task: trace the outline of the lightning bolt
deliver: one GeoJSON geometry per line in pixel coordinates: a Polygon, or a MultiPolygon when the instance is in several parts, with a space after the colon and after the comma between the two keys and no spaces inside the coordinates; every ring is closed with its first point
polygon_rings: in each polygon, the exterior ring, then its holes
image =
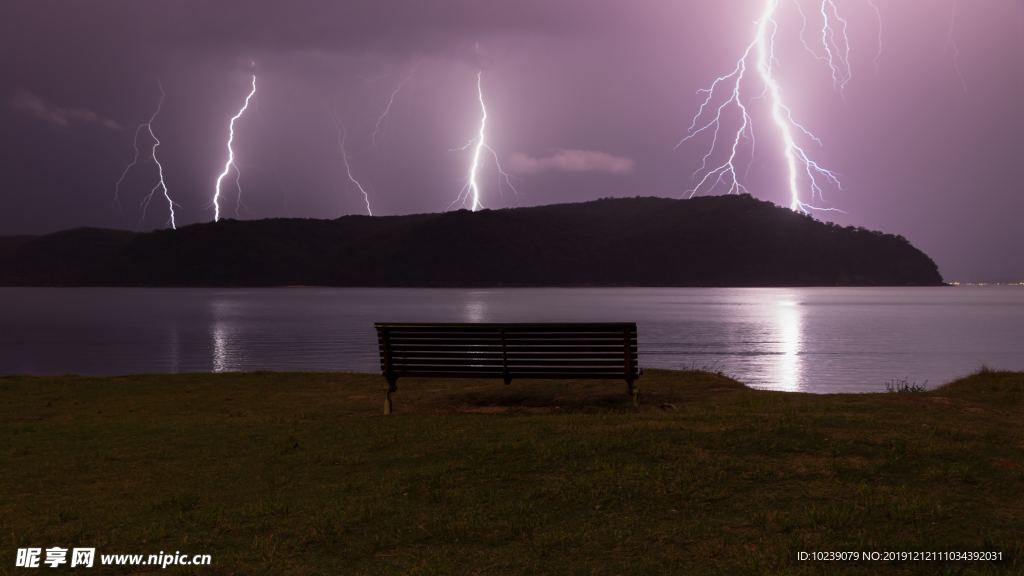
{"type": "MultiPolygon", "coordinates": [[[[676,149],[703,134],[711,134],[711,143],[693,176],[697,184],[686,192],[689,197],[724,186],[728,194],[749,192],[737,174],[741,155],[753,158],[756,142],[754,138],[750,99],[746,93],[746,86],[755,79],[761,86],[756,98],[766,98],[772,126],[775,130],[785,163],[791,210],[807,213],[811,211],[841,211],[834,208],[821,207],[812,202],[823,199],[824,186],[829,185],[841,190],[842,186],[837,175],[814,160],[799,140],[808,140],[821,147],[821,140],[796,120],[784,97],[783,90],[775,74],[775,39],[779,29],[776,17],[781,0],[764,0],[764,9],[755,24],[755,34],[730,73],[715,78],[709,87],[697,91],[705,97],[691,121],[686,136],[676,145],[676,149]],[[723,125],[730,114],[735,116],[738,126],[732,131],[723,125]],[[724,160],[714,165],[708,165],[716,154],[725,156],[724,160]],[[803,194],[810,194],[804,201],[803,194]]],[[[821,0],[819,9],[823,24],[820,40],[823,52],[818,54],[803,37],[807,26],[806,15],[797,3],[803,23],[799,38],[806,49],[817,59],[826,62],[837,90],[841,92],[852,77],[849,61],[850,47],[847,22],[840,14],[833,0],[821,0]]]]}
{"type": "Polygon", "coordinates": [[[116,183],[114,196],[115,202],[120,209],[120,188],[128,174],[138,163],[140,155],[139,136],[144,131],[149,135],[153,143],[148,159],[152,161],[158,168],[158,178],[157,182],[141,202],[142,216],[144,218],[149,205],[157,191],[161,191],[168,203],[169,211],[169,223],[172,229],[176,229],[175,204],[171,198],[165,182],[163,167],[158,158],[157,151],[161,143],[153,129],[153,124],[161,112],[163,103],[166,95],[161,82],[157,81],[160,94],[156,109],[146,122],[140,123],[135,130],[133,141],[134,156],[131,162],[126,166],[116,183]]]}
{"type": "Polygon", "coordinates": [[[371,140],[374,146],[376,146],[377,140],[384,127],[391,112],[393,106],[399,94],[407,83],[413,78],[412,73],[397,84],[390,94],[385,106],[381,113],[377,118],[373,132],[371,134],[371,140]]]}
{"type": "Polygon", "coordinates": [[[877,44],[876,53],[873,62],[876,75],[880,70],[880,61],[884,50],[883,37],[883,20],[881,10],[875,0],[868,0],[868,4],[873,11],[876,18],[877,26],[877,44]]]}
{"type": "Polygon", "coordinates": [[[240,218],[241,210],[246,207],[242,199],[243,192],[241,184],[241,174],[236,165],[235,174],[235,186],[237,190],[235,212],[236,219],[240,218]]]}
{"type": "MultiPolygon", "coordinates": [[[[834,0],[822,0],[820,7],[820,13],[822,17],[821,42],[826,54],[826,60],[832,75],[834,86],[843,94],[846,86],[852,78],[852,69],[850,62],[851,43],[848,34],[848,21],[841,16],[834,0]],[[832,23],[833,19],[842,27],[838,28],[832,23]]],[[[773,8],[767,17],[773,18],[775,9],[773,8]]],[[[777,26],[773,20],[773,36],[777,26]]]]}
{"type": "Polygon", "coordinates": [[[488,115],[482,84],[483,73],[481,69],[477,74],[477,97],[480,107],[481,116],[477,135],[464,146],[456,150],[464,151],[472,149],[471,161],[467,181],[452,206],[460,204],[464,206],[468,204],[473,213],[483,208],[481,200],[481,188],[479,184],[479,174],[483,159],[483,153],[487,152],[492,156],[496,170],[499,176],[499,189],[502,182],[518,195],[518,190],[512,182],[509,174],[503,169],[496,151],[487,144],[486,134],[488,115]]]}
{"type": "Polygon", "coordinates": [[[235,135],[235,123],[243,116],[256,92],[256,76],[252,74],[251,85],[251,89],[246,97],[243,105],[239,110],[231,119],[229,125],[229,137],[227,141],[227,145],[228,157],[223,170],[219,175],[216,181],[215,189],[215,193],[213,197],[213,204],[215,211],[215,216],[214,221],[218,222],[220,218],[220,211],[219,200],[221,192],[221,186],[222,182],[233,169],[236,174],[235,182],[238,189],[239,197],[241,196],[240,172],[235,162],[235,157],[233,148],[233,144],[235,135]]]}
{"type": "Polygon", "coordinates": [[[337,130],[339,147],[348,180],[359,190],[363,197],[366,209],[369,216],[373,216],[368,192],[358,179],[354,176],[347,151],[346,143],[347,139],[347,131],[334,111],[331,111],[331,116],[337,130]]]}
{"type": "MultiPolygon", "coordinates": [[[[850,63],[851,44],[848,33],[848,22],[839,12],[834,0],[821,0],[818,11],[821,18],[822,26],[819,37],[821,54],[807,42],[806,37],[808,26],[808,18],[799,0],[793,0],[793,4],[800,16],[801,26],[798,36],[805,50],[816,59],[825,63],[831,72],[834,86],[841,94],[852,77],[852,67],[850,63]],[[834,21],[842,27],[837,29],[832,23],[834,21]]],[[[874,0],[868,0],[868,2],[880,18],[880,13],[874,0]]],[[[776,31],[773,8],[772,13],[773,38],[776,31]]],[[[770,59],[774,62],[774,46],[772,42],[770,59]]],[[[881,44],[879,44],[879,54],[881,50],[881,44]]]]}
{"type": "Polygon", "coordinates": [[[145,128],[145,123],[143,123],[138,125],[135,131],[133,142],[134,156],[132,160],[125,168],[115,184],[114,199],[115,204],[121,209],[120,194],[120,187],[123,182],[132,168],[137,165],[140,154],[140,150],[138,144],[139,135],[145,128]]]}
{"type": "Polygon", "coordinates": [[[478,71],[477,76],[477,84],[478,98],[481,110],[481,115],[478,135],[477,135],[473,149],[472,159],[468,179],[469,192],[471,196],[471,208],[474,212],[482,208],[480,197],[480,188],[477,180],[481,159],[482,152],[486,146],[486,127],[488,116],[486,105],[483,94],[482,83],[482,71],[478,71]]]}
{"type": "Polygon", "coordinates": [[[965,94],[969,91],[960,66],[960,49],[955,37],[955,32],[959,9],[960,0],[953,0],[952,5],[946,42],[947,50],[951,53],[953,69],[961,85],[962,89],[965,94]]]}

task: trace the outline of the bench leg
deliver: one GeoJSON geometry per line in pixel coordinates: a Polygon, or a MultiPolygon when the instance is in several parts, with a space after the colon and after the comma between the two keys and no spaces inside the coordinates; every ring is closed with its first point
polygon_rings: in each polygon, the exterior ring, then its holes
{"type": "Polygon", "coordinates": [[[389,380],[385,398],[384,407],[384,415],[391,415],[393,407],[392,400],[392,393],[396,391],[397,389],[395,382],[389,380]]]}
{"type": "Polygon", "coordinates": [[[628,380],[628,391],[632,399],[633,407],[639,407],[638,397],[639,395],[639,390],[637,384],[632,380],[628,380]]]}

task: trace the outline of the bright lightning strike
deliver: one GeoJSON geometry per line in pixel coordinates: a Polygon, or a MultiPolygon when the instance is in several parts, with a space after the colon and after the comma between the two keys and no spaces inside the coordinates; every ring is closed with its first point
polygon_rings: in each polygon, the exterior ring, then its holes
{"type": "Polygon", "coordinates": [[[153,124],[161,112],[163,103],[166,95],[161,83],[158,81],[160,96],[156,109],[147,121],[138,125],[135,131],[133,141],[134,155],[133,159],[124,169],[115,185],[115,201],[120,207],[120,188],[131,169],[137,165],[140,158],[139,137],[143,130],[147,132],[153,143],[148,159],[156,165],[158,170],[158,181],[144,198],[141,203],[144,218],[149,205],[157,191],[161,191],[168,203],[169,211],[169,223],[172,229],[176,229],[175,210],[175,204],[171,198],[164,179],[163,167],[158,158],[157,151],[161,143],[153,129],[153,124]]]}
{"type": "Polygon", "coordinates": [[[359,180],[354,176],[347,151],[346,140],[347,142],[347,131],[340,121],[336,114],[332,111],[331,115],[338,133],[338,142],[340,151],[348,180],[355,186],[362,195],[368,215],[373,216],[368,192],[359,180]]]}
{"type": "Polygon", "coordinates": [[[213,200],[215,215],[214,221],[218,222],[220,218],[220,212],[219,199],[221,191],[221,183],[233,169],[236,174],[236,185],[241,196],[240,176],[240,172],[235,162],[235,157],[233,148],[233,144],[235,135],[235,123],[243,116],[256,92],[256,76],[253,74],[251,82],[251,89],[246,98],[243,105],[235,115],[231,119],[229,125],[229,137],[227,143],[228,157],[223,170],[217,178],[213,200]]]}
{"type": "Polygon", "coordinates": [[[484,96],[481,70],[477,74],[477,95],[481,113],[479,129],[476,137],[471,140],[459,150],[473,149],[467,181],[452,205],[462,204],[464,207],[468,204],[471,210],[475,212],[483,208],[481,200],[481,188],[479,184],[479,174],[485,150],[491,155],[500,178],[499,187],[502,182],[518,195],[518,191],[511,181],[509,174],[505,171],[501,165],[496,151],[487,144],[486,137],[487,121],[489,117],[484,96]]]}
{"type": "Polygon", "coordinates": [[[383,110],[377,119],[371,137],[372,145],[376,145],[379,134],[381,133],[390,115],[393,106],[399,94],[407,83],[412,79],[412,74],[406,77],[394,88],[389,97],[383,110]]]}
{"type": "Polygon", "coordinates": [[[480,189],[477,181],[482,152],[486,146],[486,126],[488,115],[483,95],[482,84],[482,71],[478,71],[477,78],[478,99],[481,107],[481,115],[479,131],[473,149],[472,160],[469,173],[468,184],[472,202],[470,207],[474,212],[478,210],[482,207],[480,200],[480,189]]]}
{"type": "MultiPolygon", "coordinates": [[[[839,211],[812,204],[823,197],[823,186],[830,185],[841,190],[841,182],[836,174],[817,163],[800,143],[799,139],[807,139],[820,146],[821,140],[796,120],[784,98],[782,86],[775,74],[775,38],[779,28],[776,17],[781,0],[765,0],[764,8],[756,24],[755,35],[730,73],[715,78],[709,87],[698,91],[706,96],[691,122],[687,134],[675,148],[705,133],[711,133],[711,143],[694,176],[697,185],[687,191],[689,197],[724,186],[728,194],[748,192],[737,172],[741,154],[753,156],[755,144],[750,106],[751,100],[744,90],[752,70],[761,88],[756,98],[766,97],[772,125],[775,129],[785,162],[791,210],[807,213],[811,211],[839,211]],[[737,116],[738,127],[732,131],[722,126],[728,114],[737,116]],[[725,156],[724,160],[712,166],[708,164],[716,154],[725,156]],[[809,199],[803,200],[804,193],[809,193],[809,199]],[[749,151],[744,151],[749,140],[749,151]],[[731,134],[724,138],[723,131],[731,134]]],[[[834,0],[821,0],[819,12],[822,18],[821,54],[815,52],[802,36],[807,25],[806,16],[801,8],[800,13],[804,23],[800,37],[806,49],[818,59],[826,62],[832,75],[834,85],[841,93],[852,76],[850,65],[850,43],[847,31],[848,23],[840,14],[834,0]]]]}

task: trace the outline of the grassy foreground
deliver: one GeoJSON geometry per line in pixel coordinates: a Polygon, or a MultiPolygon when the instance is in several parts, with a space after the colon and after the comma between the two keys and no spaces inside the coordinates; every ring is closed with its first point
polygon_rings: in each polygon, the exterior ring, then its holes
{"type": "MultiPolygon", "coordinates": [[[[648,371],[641,380],[642,410],[629,408],[624,383],[451,381],[400,381],[394,417],[381,417],[383,382],[379,376],[347,374],[247,374],[78,378],[0,377],[0,573],[56,573],[50,568],[14,569],[18,547],[95,546],[99,554],[175,552],[213,555],[213,567],[166,569],[175,574],[855,574],[961,574],[1024,573],[1024,374],[984,372],[928,393],[817,396],[753,391],[713,373],[648,371]],[[797,551],[1002,551],[1003,563],[910,562],[798,563],[797,551]]],[[[94,568],[83,573],[145,573],[135,570],[94,568]]]]}

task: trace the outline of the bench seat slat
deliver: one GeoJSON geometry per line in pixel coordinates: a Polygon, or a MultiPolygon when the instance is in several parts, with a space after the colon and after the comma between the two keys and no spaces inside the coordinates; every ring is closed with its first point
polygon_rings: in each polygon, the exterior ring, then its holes
{"type": "Polygon", "coordinates": [[[465,324],[446,328],[435,325],[429,325],[417,327],[403,326],[389,326],[389,332],[397,334],[430,334],[453,333],[495,333],[500,331],[500,328],[486,325],[474,325],[465,324]]]}
{"type": "Polygon", "coordinates": [[[623,377],[625,373],[621,366],[611,370],[607,367],[541,367],[519,366],[520,367],[509,368],[510,372],[526,373],[537,372],[566,373],[578,372],[582,373],[599,372],[616,374],[623,377]]]}
{"type": "MultiPolygon", "coordinates": [[[[596,349],[592,347],[580,346],[561,345],[559,346],[508,346],[508,355],[511,357],[517,354],[551,353],[574,352],[586,352],[596,349]]],[[[621,356],[624,349],[623,344],[616,347],[601,347],[597,349],[602,352],[614,353],[617,352],[621,356]]],[[[637,345],[631,345],[630,350],[635,359],[637,350],[637,345]]]]}
{"type": "MultiPolygon", "coordinates": [[[[505,342],[509,346],[518,345],[562,345],[566,344],[583,345],[616,345],[621,347],[626,340],[621,334],[614,337],[596,337],[589,335],[583,335],[573,338],[562,338],[550,336],[543,337],[521,338],[516,338],[506,337],[505,342]]],[[[627,340],[635,345],[637,341],[636,337],[631,337],[627,340]]]]}
{"type": "MultiPolygon", "coordinates": [[[[512,375],[519,374],[547,373],[556,374],[593,374],[597,373],[610,374],[618,378],[626,376],[622,369],[611,369],[607,367],[526,367],[509,368],[508,373],[512,375]]],[[[454,366],[448,365],[428,366],[413,366],[406,370],[401,371],[402,374],[427,371],[443,371],[455,373],[463,373],[492,372],[505,373],[502,369],[491,366],[454,366]]]]}
{"type": "Polygon", "coordinates": [[[477,365],[492,364],[497,366],[501,366],[505,364],[502,358],[487,357],[477,358],[455,358],[433,357],[419,357],[417,358],[396,358],[392,359],[392,365],[396,367],[405,366],[412,366],[420,364],[436,364],[445,363],[453,365],[477,365]]]}
{"type": "MultiPolygon", "coordinates": [[[[507,353],[509,357],[538,354],[574,353],[579,354],[605,354],[612,355],[616,354],[621,358],[624,349],[621,345],[617,347],[602,347],[598,348],[582,346],[564,346],[533,346],[507,347],[507,353]]],[[[487,355],[488,354],[501,354],[501,347],[435,346],[437,347],[421,346],[417,347],[394,347],[389,351],[394,357],[423,353],[455,353],[487,355]]],[[[637,352],[637,346],[631,346],[630,350],[635,358],[637,352]]],[[[383,346],[380,351],[384,351],[383,346]]]]}
{"type": "Polygon", "coordinates": [[[422,336],[426,337],[436,335],[460,334],[473,335],[505,334],[509,336],[524,337],[543,335],[564,335],[568,337],[587,335],[620,335],[626,333],[636,333],[632,328],[580,329],[565,329],[561,330],[549,329],[531,329],[517,328],[511,325],[480,328],[451,329],[447,330],[423,328],[419,329],[409,329],[388,327],[389,334],[407,336],[422,336]]]}
{"type": "Polygon", "coordinates": [[[394,335],[389,337],[389,342],[394,343],[412,342],[415,343],[422,342],[445,341],[480,342],[501,342],[500,334],[493,334],[489,333],[480,335],[464,334],[440,334],[427,336],[423,335],[394,335]]]}
{"type": "MultiPolygon", "coordinates": [[[[595,341],[591,340],[542,340],[506,341],[505,347],[518,349],[525,347],[548,346],[567,346],[622,349],[625,342],[621,337],[618,341],[612,340],[595,341]]],[[[488,341],[478,340],[403,340],[389,342],[391,349],[412,348],[432,348],[446,346],[451,346],[455,347],[462,346],[478,348],[483,347],[502,347],[502,342],[498,340],[488,341]]],[[[630,340],[630,346],[634,347],[638,346],[636,340],[630,340]]],[[[386,343],[379,343],[379,348],[383,348],[386,343]]]]}
{"type": "Polygon", "coordinates": [[[448,355],[452,355],[457,354],[463,357],[487,357],[494,356],[501,357],[503,352],[499,349],[471,349],[462,347],[458,348],[449,347],[447,348],[441,348],[427,349],[427,348],[408,350],[393,350],[391,354],[393,358],[403,358],[430,357],[435,354],[448,355]]]}
{"type": "MultiPolygon", "coordinates": [[[[514,338],[510,336],[506,336],[504,341],[509,345],[546,344],[558,344],[571,343],[579,345],[623,345],[624,338],[622,334],[605,337],[589,335],[583,335],[572,338],[561,338],[548,334],[549,335],[526,338],[514,338]]],[[[453,344],[495,344],[500,345],[503,341],[501,335],[492,336],[488,335],[479,337],[467,336],[460,337],[445,335],[434,338],[430,338],[399,336],[394,336],[390,338],[391,345],[418,344],[434,344],[438,343],[453,344]]],[[[636,342],[636,336],[632,336],[628,339],[632,342],[636,342]]]]}
{"type": "MultiPolygon", "coordinates": [[[[621,372],[596,372],[592,373],[574,372],[570,373],[560,372],[513,372],[508,375],[514,379],[544,379],[591,380],[595,379],[602,380],[622,380],[625,375],[621,372]]],[[[470,373],[458,371],[440,371],[416,371],[405,373],[404,377],[467,379],[502,379],[506,374],[501,371],[479,371],[470,373]]],[[[632,375],[638,378],[639,373],[632,375]]]]}
{"type": "MultiPolygon", "coordinates": [[[[513,378],[537,377],[564,378],[606,378],[610,380],[621,380],[625,375],[622,370],[594,369],[583,369],[571,368],[567,369],[551,368],[538,368],[536,369],[523,369],[509,370],[508,375],[513,378]]],[[[483,366],[476,368],[456,368],[441,366],[435,367],[421,367],[402,372],[402,376],[413,376],[442,375],[447,378],[503,378],[507,372],[483,366]]]]}
{"type": "MultiPolygon", "coordinates": [[[[560,347],[556,349],[539,349],[515,351],[510,350],[506,353],[507,359],[550,358],[616,358],[623,360],[623,350],[621,346],[616,352],[604,351],[597,351],[576,347],[560,347]]],[[[502,357],[501,350],[488,349],[444,348],[440,349],[397,350],[390,351],[392,358],[445,357],[468,357],[477,358],[502,357]]],[[[630,352],[636,357],[636,348],[630,352]]]]}
{"type": "Polygon", "coordinates": [[[624,364],[621,358],[617,359],[604,357],[599,358],[581,359],[541,359],[529,358],[509,359],[507,364],[511,367],[526,366],[564,366],[568,367],[579,366],[605,366],[618,368],[621,372],[623,368],[624,364]]]}
{"type": "MultiPolygon", "coordinates": [[[[508,352],[507,357],[510,361],[524,359],[552,359],[556,358],[571,359],[609,359],[613,358],[622,359],[622,348],[614,351],[582,351],[564,352],[543,350],[534,352],[508,352]]],[[[437,358],[463,358],[469,356],[473,358],[493,358],[500,359],[504,356],[500,350],[490,351],[468,351],[464,349],[447,349],[445,350],[393,351],[391,355],[393,359],[437,358]]]]}
{"type": "MultiPolygon", "coordinates": [[[[402,359],[406,360],[410,360],[418,358],[446,358],[459,359],[467,357],[467,353],[463,350],[457,351],[434,351],[412,352],[392,353],[392,358],[396,360],[402,359]]],[[[472,354],[472,358],[491,359],[496,359],[500,360],[504,357],[499,350],[494,352],[480,352],[472,354]]]]}
{"type": "Polygon", "coordinates": [[[406,377],[435,378],[450,378],[495,379],[500,379],[504,377],[503,371],[491,371],[487,372],[483,371],[473,373],[438,371],[411,371],[402,375],[406,377]]]}
{"type": "Polygon", "coordinates": [[[392,330],[413,329],[442,330],[447,329],[472,330],[481,329],[528,330],[532,329],[536,330],[559,331],[598,329],[602,328],[631,329],[635,330],[637,324],[630,322],[565,322],[561,323],[543,322],[489,323],[482,322],[464,323],[457,322],[445,323],[421,322],[399,323],[381,322],[374,325],[392,330]]]}
{"type": "MultiPolygon", "coordinates": [[[[623,350],[620,346],[616,351],[559,352],[513,353],[508,354],[509,360],[515,359],[528,358],[548,359],[553,358],[578,359],[585,358],[616,358],[622,360],[623,356],[623,350]]],[[[392,358],[462,358],[466,356],[466,352],[461,349],[454,351],[434,351],[391,353],[392,358]]],[[[502,358],[503,354],[499,351],[494,352],[478,352],[473,354],[473,358],[502,358]]]]}
{"type": "MultiPolygon", "coordinates": [[[[467,338],[459,339],[448,338],[442,339],[392,339],[387,344],[393,347],[440,346],[438,345],[455,346],[501,346],[502,342],[500,338],[488,339],[471,339],[467,338]]],[[[380,347],[386,344],[383,342],[379,342],[380,347]]]]}
{"type": "MultiPolygon", "coordinates": [[[[545,360],[534,360],[525,359],[507,362],[510,370],[522,367],[564,367],[568,368],[579,367],[599,367],[611,369],[618,369],[621,373],[624,365],[622,360],[600,359],[555,360],[551,359],[545,360]]],[[[437,359],[421,358],[419,359],[392,359],[392,366],[397,369],[407,369],[412,367],[440,365],[455,366],[494,366],[501,367],[507,364],[500,359],[459,359],[443,358],[437,359]]]]}
{"type": "Polygon", "coordinates": [[[507,339],[512,340],[543,338],[561,338],[568,339],[591,338],[614,339],[621,339],[623,335],[628,333],[635,337],[635,333],[624,331],[603,331],[599,332],[595,331],[581,332],[518,332],[510,331],[505,333],[507,339]]]}

